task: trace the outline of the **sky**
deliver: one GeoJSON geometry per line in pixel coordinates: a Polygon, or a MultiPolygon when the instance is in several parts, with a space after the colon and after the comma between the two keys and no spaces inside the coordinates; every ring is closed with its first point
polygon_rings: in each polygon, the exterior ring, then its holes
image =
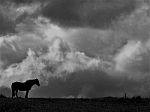
{"type": "MultiPolygon", "coordinates": [[[[40,87],[34,86],[30,92],[28,97],[46,97],[75,98],[94,98],[108,96],[122,97],[125,93],[130,97],[139,95],[145,97],[150,97],[150,32],[149,34],[150,26],[150,4],[149,0],[72,0],[0,0],[1,4],[0,5],[0,93],[10,97],[11,93],[10,87],[12,82],[19,81],[23,82],[30,79],[38,78],[41,85],[40,87]]],[[[20,91],[20,97],[22,94],[20,91]]]]}

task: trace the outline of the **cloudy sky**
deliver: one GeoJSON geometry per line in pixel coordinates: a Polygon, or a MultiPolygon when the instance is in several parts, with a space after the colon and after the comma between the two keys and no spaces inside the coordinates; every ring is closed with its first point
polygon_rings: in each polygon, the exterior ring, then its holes
{"type": "Polygon", "coordinates": [[[123,96],[125,92],[130,96],[140,95],[146,97],[150,96],[150,16],[150,4],[149,0],[0,0],[0,93],[10,96],[11,95],[10,86],[13,81],[24,81],[30,79],[36,78],[40,79],[41,87],[34,86],[28,97],[91,97],[89,98],[108,96],[123,96]]]}

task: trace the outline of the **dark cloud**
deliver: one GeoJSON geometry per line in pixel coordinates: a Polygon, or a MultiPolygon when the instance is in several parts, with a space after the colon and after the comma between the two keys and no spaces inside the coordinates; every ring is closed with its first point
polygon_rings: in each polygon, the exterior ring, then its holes
{"type": "Polygon", "coordinates": [[[25,48],[24,51],[20,49],[19,48],[15,42],[14,42],[11,44],[10,44],[6,42],[4,46],[3,44],[0,48],[0,52],[1,50],[0,55],[0,60],[3,60],[3,63],[2,68],[5,68],[14,63],[19,63],[20,62],[25,58],[27,54],[25,48]],[[14,46],[15,50],[13,50],[12,46],[13,48],[14,46]]]}
{"type": "MultiPolygon", "coordinates": [[[[6,2],[3,0],[4,5],[0,5],[0,34],[3,35],[13,33],[17,31],[14,36],[2,36],[0,39],[0,74],[0,86],[8,86],[14,81],[23,81],[35,77],[35,73],[39,77],[42,86],[38,89],[31,91],[30,95],[33,97],[65,97],[69,96],[82,97],[96,97],[112,95],[113,96],[122,96],[125,92],[130,95],[148,95],[149,91],[149,81],[145,81],[150,71],[149,66],[149,48],[150,44],[149,37],[149,18],[145,13],[146,8],[134,10],[136,6],[135,0],[92,0],[67,0],[14,0],[6,2]],[[106,67],[107,74],[103,69],[101,70],[101,62],[108,62],[108,70],[106,67]],[[84,28],[79,28],[65,29],[56,25],[56,24],[67,27],[86,27],[84,28]],[[129,15],[123,18],[119,18],[121,15],[129,15]],[[95,29],[96,28],[106,28],[105,30],[95,29]],[[118,66],[124,70],[124,71],[117,69],[118,66]],[[113,25],[107,29],[112,21],[113,25]],[[39,10],[40,12],[43,16],[39,15],[39,10]],[[44,6],[40,4],[44,2],[44,6]],[[139,44],[135,42],[139,40],[139,44]],[[69,42],[68,45],[64,43],[69,42]],[[92,58],[94,57],[101,57],[99,58],[92,58]]],[[[2,92],[11,93],[3,87],[2,92]]]]}
{"type": "Polygon", "coordinates": [[[0,16],[0,35],[4,35],[10,33],[8,34],[12,33],[15,33],[16,31],[15,30],[15,26],[16,26],[15,22],[14,22],[10,19],[6,17],[4,17],[1,13],[0,16]]]}
{"type": "Polygon", "coordinates": [[[37,13],[39,12],[36,12],[39,7],[40,7],[40,3],[35,0],[0,0],[0,29],[0,35],[7,35],[11,33],[11,34],[13,33],[17,33],[16,29],[17,25],[18,24],[22,23],[28,19],[32,19],[37,17],[37,13]]]}
{"type": "Polygon", "coordinates": [[[47,17],[51,19],[51,21],[56,23],[60,25],[67,26],[81,26],[86,27],[86,26],[102,28],[109,26],[113,20],[117,19],[120,15],[129,13],[135,9],[135,0],[125,0],[127,1],[121,0],[91,0],[93,1],[87,0],[62,0],[64,1],[58,0],[51,0],[42,10],[42,14],[47,17]]]}
{"type": "MultiPolygon", "coordinates": [[[[52,0],[9,0],[9,2],[17,4],[30,4],[39,2],[44,4],[44,3],[52,0]]],[[[3,0],[5,1],[7,0],[3,0]]]]}
{"type": "Polygon", "coordinates": [[[20,3],[31,3],[36,0],[11,0],[14,2],[19,4],[20,3]]]}
{"type": "Polygon", "coordinates": [[[86,71],[81,71],[75,72],[71,74],[64,80],[60,78],[50,78],[48,82],[50,83],[46,86],[42,86],[38,89],[34,90],[31,95],[31,96],[36,97],[67,97],[71,96],[76,97],[93,97],[112,96],[123,96],[125,92],[130,96],[137,95],[143,95],[145,94],[141,94],[142,92],[139,88],[141,87],[143,83],[141,83],[141,82],[123,78],[123,77],[118,78],[113,76],[110,76],[106,73],[102,71],[96,70],[84,70],[86,71]]]}
{"type": "MultiPolygon", "coordinates": [[[[32,3],[37,1],[41,1],[39,0],[0,0],[1,3],[5,4],[6,3],[10,3],[23,4],[27,4],[32,3]]],[[[43,0],[43,1],[44,1],[45,0],[43,0]]]]}

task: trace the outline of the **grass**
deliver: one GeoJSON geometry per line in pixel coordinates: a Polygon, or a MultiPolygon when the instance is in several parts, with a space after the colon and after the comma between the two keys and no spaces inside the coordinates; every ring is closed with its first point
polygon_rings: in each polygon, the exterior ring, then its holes
{"type": "Polygon", "coordinates": [[[60,98],[30,98],[26,99],[22,98],[13,98],[15,99],[7,98],[0,98],[0,112],[146,112],[150,111],[150,99],[146,98],[130,98],[132,99],[127,98],[127,99],[122,98],[118,98],[106,97],[107,98],[88,99],[81,99],[83,98],[78,99],[74,98],[70,99],[60,98]]]}

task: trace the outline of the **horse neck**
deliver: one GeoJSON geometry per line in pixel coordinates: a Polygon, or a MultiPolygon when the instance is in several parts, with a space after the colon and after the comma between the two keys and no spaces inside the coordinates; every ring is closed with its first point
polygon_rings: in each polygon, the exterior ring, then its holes
{"type": "Polygon", "coordinates": [[[32,86],[36,84],[34,80],[32,82],[32,86]]]}
{"type": "Polygon", "coordinates": [[[31,80],[27,83],[29,83],[31,87],[35,84],[36,84],[34,80],[31,80]]]}

